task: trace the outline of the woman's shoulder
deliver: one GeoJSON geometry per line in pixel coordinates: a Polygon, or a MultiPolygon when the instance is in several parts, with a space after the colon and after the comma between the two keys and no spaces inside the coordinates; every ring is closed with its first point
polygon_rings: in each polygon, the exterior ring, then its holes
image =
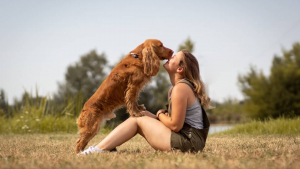
{"type": "Polygon", "coordinates": [[[172,95],[174,94],[180,96],[189,95],[187,94],[193,93],[193,92],[189,85],[185,83],[179,83],[175,85],[172,90],[172,95]]]}

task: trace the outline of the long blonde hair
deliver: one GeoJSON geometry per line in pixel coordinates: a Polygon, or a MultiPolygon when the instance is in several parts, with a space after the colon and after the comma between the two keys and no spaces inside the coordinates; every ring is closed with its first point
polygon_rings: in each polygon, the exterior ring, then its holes
{"type": "Polygon", "coordinates": [[[185,79],[189,81],[194,87],[194,91],[197,95],[201,102],[201,104],[205,109],[209,109],[213,107],[210,104],[210,98],[206,95],[205,86],[202,80],[201,79],[198,61],[197,60],[188,50],[183,49],[182,51],[184,55],[184,59],[180,61],[179,66],[183,67],[184,69],[184,75],[185,79]]]}

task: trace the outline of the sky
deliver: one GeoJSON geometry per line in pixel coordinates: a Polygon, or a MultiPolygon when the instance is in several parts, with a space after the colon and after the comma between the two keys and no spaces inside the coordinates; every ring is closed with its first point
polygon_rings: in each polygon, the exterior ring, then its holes
{"type": "Polygon", "coordinates": [[[230,0],[226,1],[222,0],[209,1],[195,0],[178,0],[166,1],[160,0],[142,1],[132,0],[120,1],[112,0],[108,1],[92,0],[83,1],[37,0],[0,0],[0,89],[3,89],[8,97],[9,103],[12,104],[14,99],[20,99],[25,90],[34,93],[37,87],[40,95],[51,95],[58,90],[58,82],[64,82],[67,66],[79,61],[79,57],[95,49],[100,55],[104,51],[110,64],[116,64],[122,55],[126,54],[147,39],[160,39],[165,46],[177,51],[179,45],[189,37],[195,44],[193,53],[197,58],[200,65],[200,74],[208,89],[208,93],[212,100],[221,102],[229,98],[235,98],[243,101],[243,96],[238,85],[238,76],[248,73],[251,65],[262,71],[265,75],[269,75],[273,57],[277,55],[281,56],[283,49],[290,50],[294,42],[300,42],[300,0],[230,0]]]}

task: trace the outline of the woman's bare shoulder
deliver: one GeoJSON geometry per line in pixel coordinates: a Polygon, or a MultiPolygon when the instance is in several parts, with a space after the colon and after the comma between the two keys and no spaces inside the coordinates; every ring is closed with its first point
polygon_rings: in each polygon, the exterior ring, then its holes
{"type": "Polygon", "coordinates": [[[190,92],[193,92],[189,86],[187,84],[183,83],[179,83],[175,85],[172,90],[172,97],[174,94],[177,98],[177,96],[180,97],[187,97],[190,92]]]}

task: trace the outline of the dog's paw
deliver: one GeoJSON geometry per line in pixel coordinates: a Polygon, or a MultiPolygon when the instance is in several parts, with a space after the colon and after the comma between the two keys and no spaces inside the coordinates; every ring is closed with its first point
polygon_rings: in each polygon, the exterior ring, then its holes
{"type": "Polygon", "coordinates": [[[140,105],[138,105],[138,109],[142,111],[145,111],[146,110],[146,106],[145,108],[144,104],[140,105]]]}
{"type": "Polygon", "coordinates": [[[143,111],[139,111],[141,112],[132,113],[131,116],[136,117],[140,117],[144,116],[144,115],[143,111]]]}

